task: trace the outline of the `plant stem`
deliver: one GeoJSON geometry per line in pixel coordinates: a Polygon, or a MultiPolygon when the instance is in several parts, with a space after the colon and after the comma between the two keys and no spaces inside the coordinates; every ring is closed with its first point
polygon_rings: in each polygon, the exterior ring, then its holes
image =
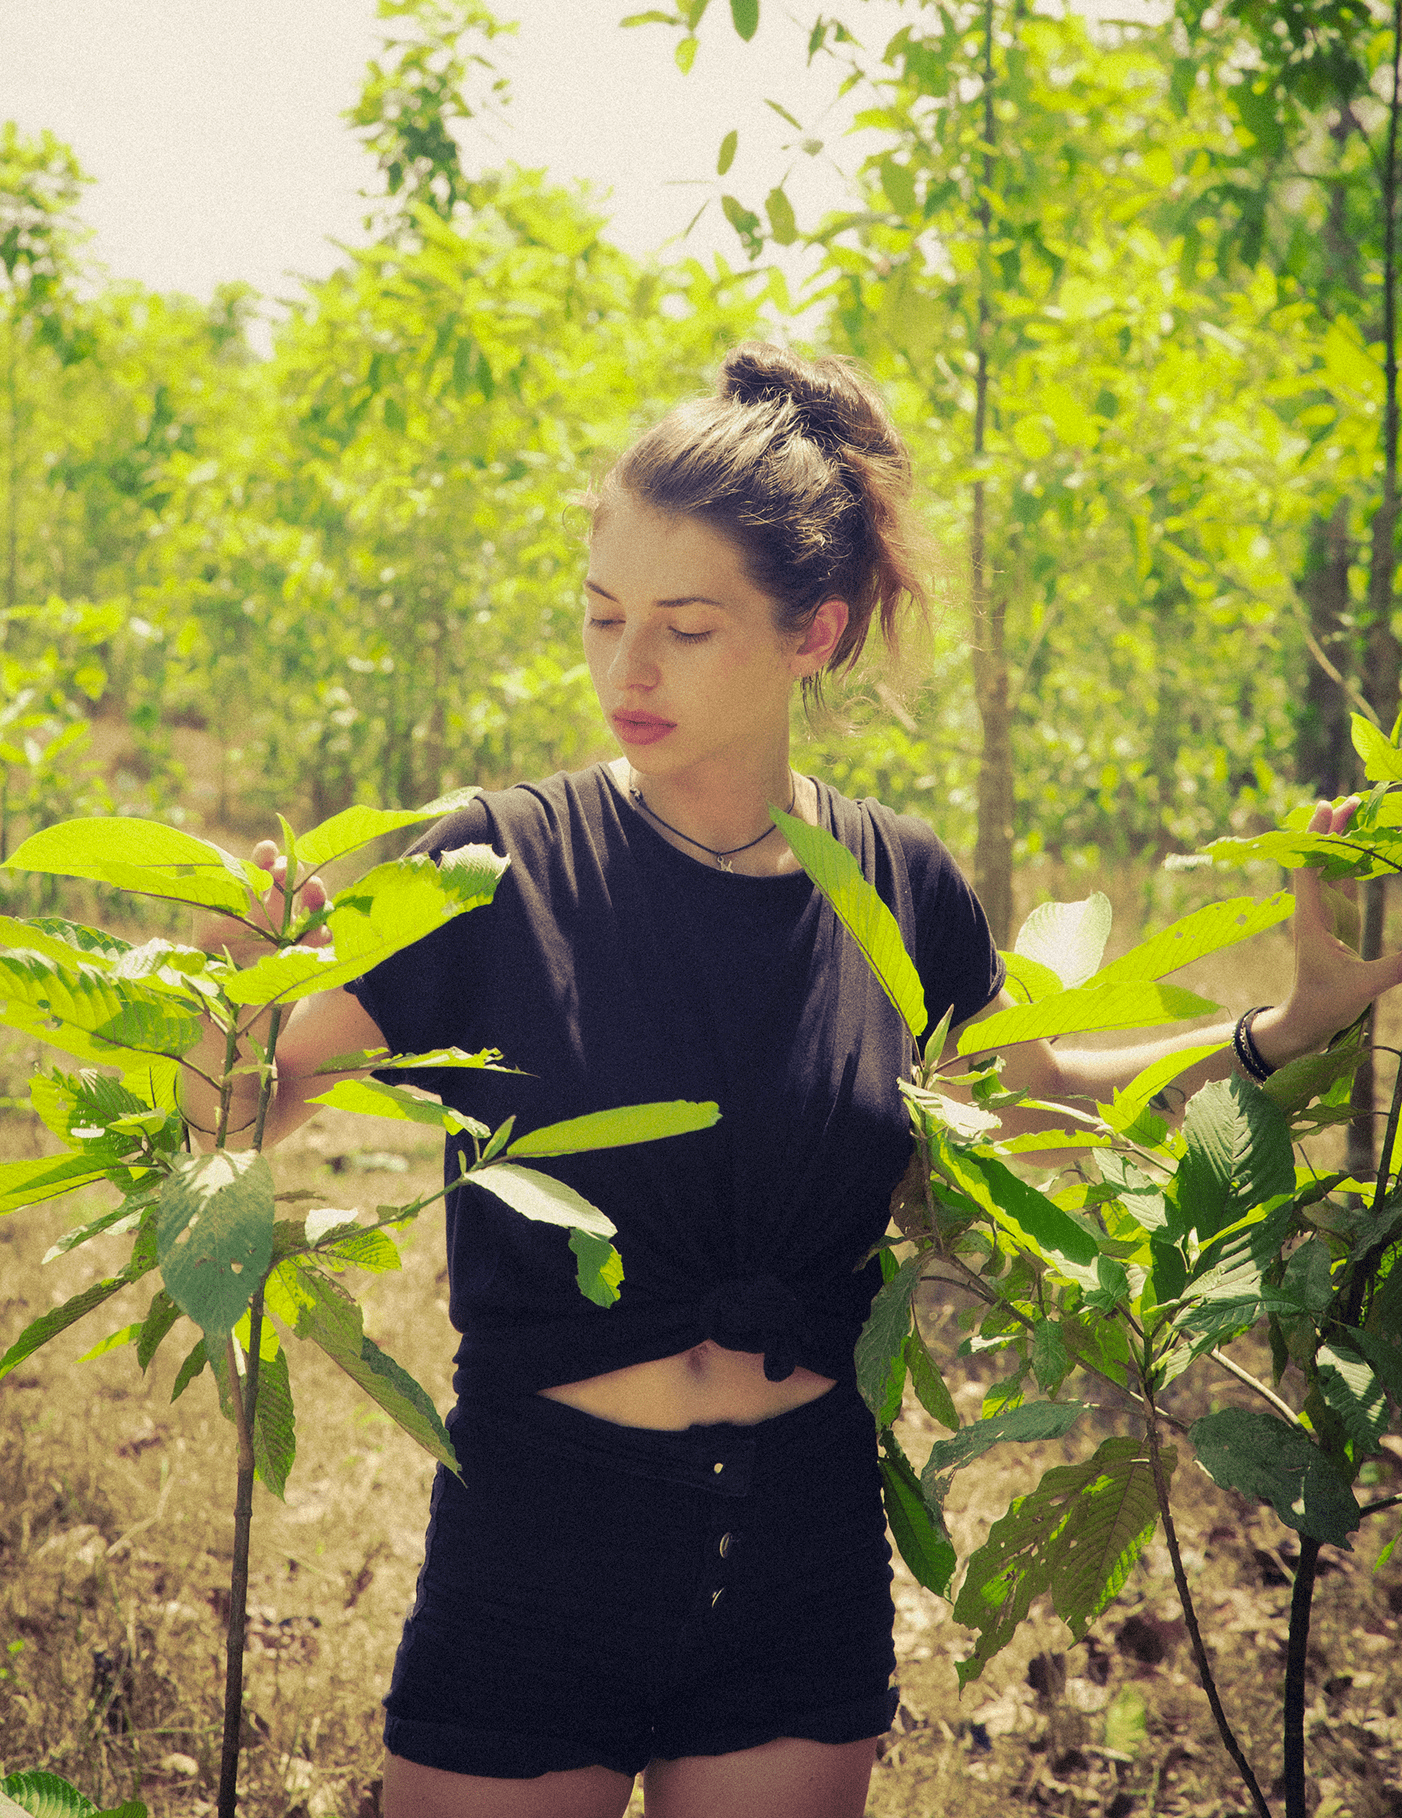
{"type": "Polygon", "coordinates": [[[1287,1818],[1306,1818],[1306,1797],[1304,1727],[1307,1651],[1313,1594],[1321,1542],[1311,1536],[1301,1535],[1300,1554],[1294,1581],[1288,1639],[1283,1722],[1283,1773],[1287,1818]]]}
{"type": "Polygon", "coordinates": [[[1214,1349],[1209,1353],[1213,1361],[1230,1373],[1264,1399],[1293,1425],[1303,1430],[1303,1423],[1293,1409],[1266,1385],[1219,1349],[1214,1349]]]}
{"type": "Polygon", "coordinates": [[[280,1029],[284,1006],[277,1003],[271,1011],[264,1067],[260,1081],[259,1099],[252,1146],[256,1151],[262,1148],[266,1118],[273,1094],[275,1049],[280,1029]]]}
{"type": "Polygon", "coordinates": [[[1198,1672],[1221,1737],[1251,1796],[1258,1818],[1272,1818],[1270,1808],[1236,1738],[1223,1708],[1201,1634],[1180,1553],[1159,1446],[1158,1423],[1161,1414],[1154,1402],[1147,1359],[1139,1369],[1146,1419],[1146,1437],[1158,1503],[1178,1594],[1193,1649],[1198,1672]]]}
{"type": "Polygon", "coordinates": [[[226,1676],[220,1780],[217,1807],[218,1818],[235,1818],[241,1734],[244,1646],[255,1461],[253,1435],[257,1401],[262,1315],[262,1291],[260,1286],[250,1305],[250,1341],[246,1357],[246,1378],[242,1387],[237,1369],[237,1357],[232,1333],[227,1341],[226,1360],[239,1449],[226,1654],[226,1676]]]}
{"type": "Polygon", "coordinates": [[[237,1017],[233,1016],[226,1034],[226,1044],[223,1076],[220,1085],[219,1110],[214,1145],[216,1149],[223,1148],[227,1133],[233,1082],[233,1070],[237,1062],[238,1050],[237,1017]]]}

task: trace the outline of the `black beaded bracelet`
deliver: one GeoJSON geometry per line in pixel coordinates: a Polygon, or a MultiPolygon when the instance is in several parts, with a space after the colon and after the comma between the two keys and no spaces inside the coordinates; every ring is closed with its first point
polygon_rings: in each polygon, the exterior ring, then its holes
{"type": "Polygon", "coordinates": [[[1236,1058],[1243,1071],[1259,1084],[1264,1082],[1277,1070],[1267,1062],[1254,1041],[1251,1031],[1251,1021],[1260,1011],[1272,1007],[1268,1005],[1259,1005],[1247,1010],[1236,1023],[1233,1035],[1233,1045],[1236,1058]]]}

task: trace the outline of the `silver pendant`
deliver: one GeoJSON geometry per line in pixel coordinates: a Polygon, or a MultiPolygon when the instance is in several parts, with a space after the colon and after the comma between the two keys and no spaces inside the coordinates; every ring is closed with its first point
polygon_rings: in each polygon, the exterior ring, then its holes
{"type": "Polygon", "coordinates": [[[733,866],[728,858],[721,856],[717,856],[717,865],[720,870],[727,873],[733,872],[733,866]]]}

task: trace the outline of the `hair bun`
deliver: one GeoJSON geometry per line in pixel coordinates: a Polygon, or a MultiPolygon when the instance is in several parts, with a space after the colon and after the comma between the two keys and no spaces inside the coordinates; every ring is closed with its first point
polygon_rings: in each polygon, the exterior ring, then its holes
{"type": "Polygon", "coordinates": [[[886,447],[901,448],[900,440],[870,389],[846,360],[831,355],[811,361],[775,344],[747,342],[733,349],[723,362],[717,381],[717,396],[748,406],[771,405],[788,406],[800,431],[839,455],[846,450],[867,451],[886,447]]]}

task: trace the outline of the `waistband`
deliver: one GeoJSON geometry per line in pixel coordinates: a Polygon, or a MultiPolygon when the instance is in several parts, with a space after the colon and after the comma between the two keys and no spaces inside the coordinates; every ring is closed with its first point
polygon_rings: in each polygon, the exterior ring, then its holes
{"type": "Polygon", "coordinates": [[[524,1449],[645,1478],[678,1483],[722,1497],[747,1496],[760,1480],[787,1473],[799,1464],[849,1443],[874,1452],[874,1421],[854,1386],[839,1384],[811,1402],[754,1424],[713,1423],[676,1430],[633,1427],[611,1422],[545,1396],[497,1391],[476,1392],[460,1401],[447,1420],[461,1456],[474,1437],[498,1437],[505,1433],[524,1449]]]}

